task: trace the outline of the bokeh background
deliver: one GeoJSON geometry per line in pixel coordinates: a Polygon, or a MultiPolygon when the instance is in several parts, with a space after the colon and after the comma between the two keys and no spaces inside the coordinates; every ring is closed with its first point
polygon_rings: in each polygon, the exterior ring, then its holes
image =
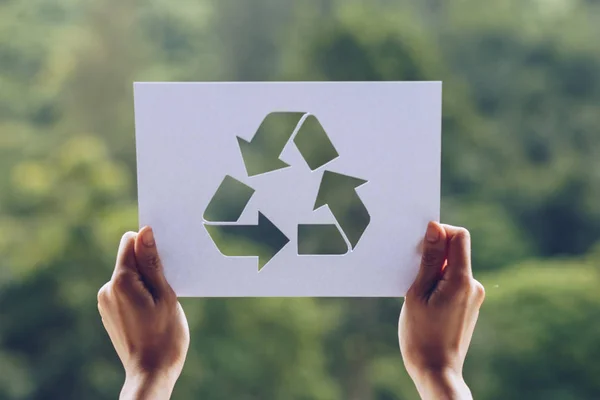
{"type": "MultiPolygon", "coordinates": [[[[468,227],[472,233],[474,272],[487,288],[487,296],[466,365],[466,377],[477,399],[600,399],[600,81],[600,2],[596,0],[305,0],[82,0],[0,0],[0,399],[115,399],[125,377],[95,308],[97,290],[110,276],[120,235],[137,227],[132,81],[151,80],[442,80],[444,85],[442,221],[468,227]]],[[[389,400],[418,398],[399,356],[396,331],[401,299],[183,299],[192,332],[192,342],[186,365],[174,393],[174,399],[250,400],[293,399],[389,400]]]]}

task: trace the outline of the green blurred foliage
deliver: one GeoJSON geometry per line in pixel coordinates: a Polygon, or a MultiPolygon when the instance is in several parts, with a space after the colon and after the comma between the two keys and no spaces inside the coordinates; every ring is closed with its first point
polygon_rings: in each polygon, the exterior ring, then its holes
{"type": "MultiPolygon", "coordinates": [[[[136,80],[444,80],[442,217],[445,222],[466,226],[472,230],[474,270],[486,285],[488,296],[467,362],[466,376],[478,399],[598,399],[598,387],[600,235],[600,46],[600,4],[596,1],[570,0],[421,0],[313,0],[300,2],[272,0],[204,0],[135,2],[131,0],[0,0],[0,399],[115,399],[123,379],[123,371],[98,318],[95,293],[110,275],[120,234],[137,227],[132,82],[136,80]]],[[[249,399],[335,399],[368,400],[413,399],[417,396],[399,357],[396,332],[399,299],[187,299],[182,301],[192,327],[192,348],[173,398],[249,399]]]]}
{"type": "Polygon", "coordinates": [[[487,302],[482,309],[479,327],[472,344],[472,357],[467,364],[475,397],[548,399],[594,399],[600,392],[600,381],[596,378],[600,373],[598,338],[600,334],[600,291],[596,290],[600,282],[600,269],[590,261],[575,261],[557,259],[550,261],[535,261],[522,264],[486,276],[483,282],[487,288],[487,302]]]}

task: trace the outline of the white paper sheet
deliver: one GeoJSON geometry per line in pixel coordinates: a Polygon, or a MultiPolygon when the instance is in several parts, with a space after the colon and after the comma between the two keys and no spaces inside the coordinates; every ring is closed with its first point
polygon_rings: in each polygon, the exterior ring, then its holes
{"type": "MultiPolygon", "coordinates": [[[[439,219],[440,198],[441,126],[441,82],[278,82],[274,83],[134,83],[140,226],[152,225],[168,280],[179,296],[328,296],[395,297],[404,295],[416,275],[419,263],[418,248],[428,221],[439,219]],[[305,119],[312,115],[319,122],[339,156],[312,172],[294,139],[305,134],[300,120],[278,158],[290,166],[249,178],[240,146],[252,141],[264,118],[275,112],[297,112],[305,119]],[[242,244],[224,252],[243,256],[224,256],[209,232],[238,232],[239,226],[258,225],[260,212],[263,229],[243,228],[260,240],[269,222],[289,241],[259,270],[259,259],[242,244]],[[227,175],[231,185],[244,184],[255,190],[237,221],[206,221],[204,213],[227,175]],[[298,255],[298,224],[336,225],[342,240],[331,228],[331,241],[349,246],[344,255],[298,255]],[[325,170],[358,179],[338,187],[345,192],[329,194],[337,200],[313,210],[325,170]],[[364,216],[361,205],[368,211],[368,221],[351,221],[352,215],[364,216]],[[355,212],[336,219],[334,214],[345,207],[355,212]],[[349,226],[356,228],[353,236],[343,232],[349,226]],[[355,189],[350,186],[359,180],[367,181],[355,189]]],[[[273,145],[269,152],[276,154],[279,146],[273,145]]],[[[231,236],[225,235],[225,246],[231,236]]]]}

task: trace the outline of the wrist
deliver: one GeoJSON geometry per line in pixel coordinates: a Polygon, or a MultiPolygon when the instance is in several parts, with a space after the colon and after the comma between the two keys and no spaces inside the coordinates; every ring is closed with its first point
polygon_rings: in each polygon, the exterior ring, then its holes
{"type": "Polygon", "coordinates": [[[449,368],[443,369],[432,369],[420,371],[413,379],[420,395],[423,400],[473,400],[472,395],[470,390],[463,379],[462,373],[458,373],[449,368]]]}
{"type": "Polygon", "coordinates": [[[128,372],[127,370],[125,382],[120,395],[121,400],[169,399],[175,384],[177,377],[167,371],[142,371],[128,372]]]}

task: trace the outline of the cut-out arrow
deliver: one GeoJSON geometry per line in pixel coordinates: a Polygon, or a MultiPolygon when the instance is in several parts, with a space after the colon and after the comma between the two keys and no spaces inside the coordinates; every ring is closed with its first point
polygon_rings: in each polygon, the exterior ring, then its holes
{"type": "Polygon", "coordinates": [[[339,155],[320,122],[314,115],[307,115],[299,129],[294,139],[294,143],[311,170],[315,170],[337,158],[339,155]]]}
{"type": "Polygon", "coordinates": [[[324,171],[317,197],[314,207],[314,211],[327,204],[335,218],[351,244],[351,248],[354,249],[370,222],[370,216],[362,201],[356,192],[356,188],[368,182],[365,180],[329,171],[324,171]]]}
{"type": "MultiPolygon", "coordinates": [[[[256,190],[231,176],[226,175],[205,210],[203,216],[205,228],[222,255],[234,257],[258,257],[258,267],[259,271],[288,244],[289,238],[263,214],[259,212],[257,225],[236,225],[256,190]]],[[[290,166],[279,158],[294,134],[294,145],[313,172],[337,158],[339,154],[318,119],[309,113],[301,112],[272,112],[265,117],[250,142],[237,136],[238,143],[248,176],[255,176],[290,166]]],[[[322,176],[314,211],[327,204],[338,224],[298,224],[298,255],[342,255],[355,248],[370,222],[370,215],[355,189],[368,181],[325,170],[322,176]]]]}
{"type": "Polygon", "coordinates": [[[301,119],[307,113],[299,112],[272,112],[265,117],[251,141],[248,141],[238,136],[237,138],[240,149],[247,172],[250,177],[288,167],[289,165],[279,158],[301,119]]]}
{"type": "Polygon", "coordinates": [[[203,217],[205,221],[214,222],[236,222],[240,217],[242,213],[255,191],[254,189],[234,178],[229,175],[226,175],[207,207],[204,213],[203,217]]]}
{"type": "Polygon", "coordinates": [[[258,225],[211,225],[205,224],[206,229],[216,246],[223,255],[233,257],[258,257],[258,269],[259,271],[280,251],[286,246],[289,241],[288,237],[264,215],[258,212],[258,225]]]}
{"type": "Polygon", "coordinates": [[[342,255],[348,253],[348,245],[344,239],[337,226],[333,224],[298,224],[298,255],[342,255]]]}

